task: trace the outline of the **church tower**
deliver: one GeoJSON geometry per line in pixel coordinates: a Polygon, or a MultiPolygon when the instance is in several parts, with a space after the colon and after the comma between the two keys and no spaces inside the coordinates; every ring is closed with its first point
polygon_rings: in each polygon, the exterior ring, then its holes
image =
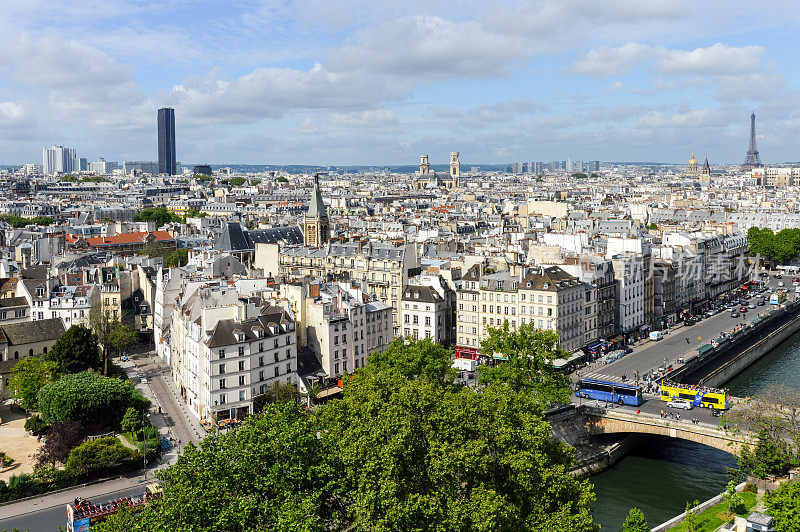
{"type": "Polygon", "coordinates": [[[322,195],[319,186],[319,175],[315,173],[314,180],[314,187],[307,211],[304,216],[303,231],[305,245],[313,247],[320,247],[326,244],[330,237],[330,230],[327,209],[323,201],[322,195]]]}
{"type": "Polygon", "coordinates": [[[703,166],[700,178],[700,183],[711,183],[711,171],[707,156],[706,156],[705,162],[703,166]]]}
{"type": "Polygon", "coordinates": [[[460,177],[460,169],[459,152],[450,152],[450,178],[456,178],[460,177]]]}

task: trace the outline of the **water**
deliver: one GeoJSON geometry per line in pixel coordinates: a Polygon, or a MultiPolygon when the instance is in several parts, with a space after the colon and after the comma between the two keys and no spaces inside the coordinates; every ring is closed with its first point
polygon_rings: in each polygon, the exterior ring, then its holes
{"type": "MultiPolygon", "coordinates": [[[[596,521],[602,525],[603,530],[618,531],[631,506],[639,507],[644,513],[650,526],[655,526],[683,512],[687,500],[705,500],[723,491],[727,482],[726,467],[736,467],[732,456],[718,450],[690,442],[660,438],[647,439],[640,448],[617,463],[614,467],[591,478],[597,497],[594,512],[596,521]]],[[[740,397],[753,396],[772,385],[784,385],[800,389],[800,331],[727,384],[731,395],[740,397]]]]}
{"type": "Polygon", "coordinates": [[[618,531],[631,507],[635,506],[644,511],[648,524],[652,527],[668,520],[684,510],[687,501],[706,500],[722,492],[727,482],[726,467],[735,467],[735,461],[732,456],[722,451],[691,442],[658,437],[649,437],[636,450],[624,458],[613,467],[591,478],[597,498],[594,509],[594,517],[604,530],[618,531]]]}

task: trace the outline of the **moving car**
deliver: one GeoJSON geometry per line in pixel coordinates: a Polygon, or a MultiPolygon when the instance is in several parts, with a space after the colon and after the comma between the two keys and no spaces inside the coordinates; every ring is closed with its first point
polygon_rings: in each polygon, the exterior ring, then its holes
{"type": "Polygon", "coordinates": [[[680,399],[673,399],[667,403],[667,407],[677,408],[687,410],[689,410],[693,408],[692,404],[688,401],[680,399]]]}
{"type": "Polygon", "coordinates": [[[755,309],[756,307],[756,305],[752,303],[751,302],[748,306],[749,309],[755,309]]]}
{"type": "Polygon", "coordinates": [[[730,314],[731,319],[732,318],[739,318],[740,316],[740,314],[736,311],[735,311],[730,314]]]}
{"type": "Polygon", "coordinates": [[[765,301],[762,299],[758,301],[756,305],[759,306],[763,306],[765,305],[765,301]]]}

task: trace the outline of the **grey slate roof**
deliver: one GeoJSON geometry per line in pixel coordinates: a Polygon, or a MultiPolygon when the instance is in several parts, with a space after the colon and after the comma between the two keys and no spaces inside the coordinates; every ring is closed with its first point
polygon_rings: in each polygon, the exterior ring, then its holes
{"type": "Polygon", "coordinates": [[[243,230],[239,223],[228,223],[223,228],[220,236],[213,247],[221,251],[234,252],[241,252],[254,251],[256,243],[276,243],[297,244],[303,242],[303,234],[299,227],[295,226],[274,227],[274,228],[255,230],[243,230]]]}
{"type": "Polygon", "coordinates": [[[49,319],[3,325],[0,329],[9,345],[22,345],[37,342],[56,340],[65,332],[63,321],[59,318],[52,318],[49,319]]]}
{"type": "Polygon", "coordinates": [[[323,200],[321,192],[319,188],[318,176],[315,175],[314,180],[314,187],[308,209],[306,215],[311,218],[318,216],[323,217],[327,216],[327,210],[323,200]]]}
{"type": "MultiPolygon", "coordinates": [[[[269,326],[274,325],[284,325],[293,321],[281,306],[271,306],[263,308],[261,316],[241,322],[230,319],[219,320],[212,330],[207,345],[211,348],[239,344],[233,332],[239,330],[245,334],[245,341],[250,342],[258,339],[257,329],[260,327],[264,332],[263,338],[274,336],[270,331],[269,326]]],[[[284,334],[286,331],[279,328],[277,334],[284,334]]]]}

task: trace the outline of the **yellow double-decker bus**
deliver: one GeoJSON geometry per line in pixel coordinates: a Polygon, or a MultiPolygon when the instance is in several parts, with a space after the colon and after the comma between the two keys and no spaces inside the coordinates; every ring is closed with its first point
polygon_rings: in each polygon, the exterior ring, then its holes
{"type": "Polygon", "coordinates": [[[685,384],[675,383],[664,381],[661,385],[661,400],[666,402],[676,399],[682,399],[690,402],[693,406],[724,410],[728,409],[730,405],[730,397],[723,390],[685,384]]]}

